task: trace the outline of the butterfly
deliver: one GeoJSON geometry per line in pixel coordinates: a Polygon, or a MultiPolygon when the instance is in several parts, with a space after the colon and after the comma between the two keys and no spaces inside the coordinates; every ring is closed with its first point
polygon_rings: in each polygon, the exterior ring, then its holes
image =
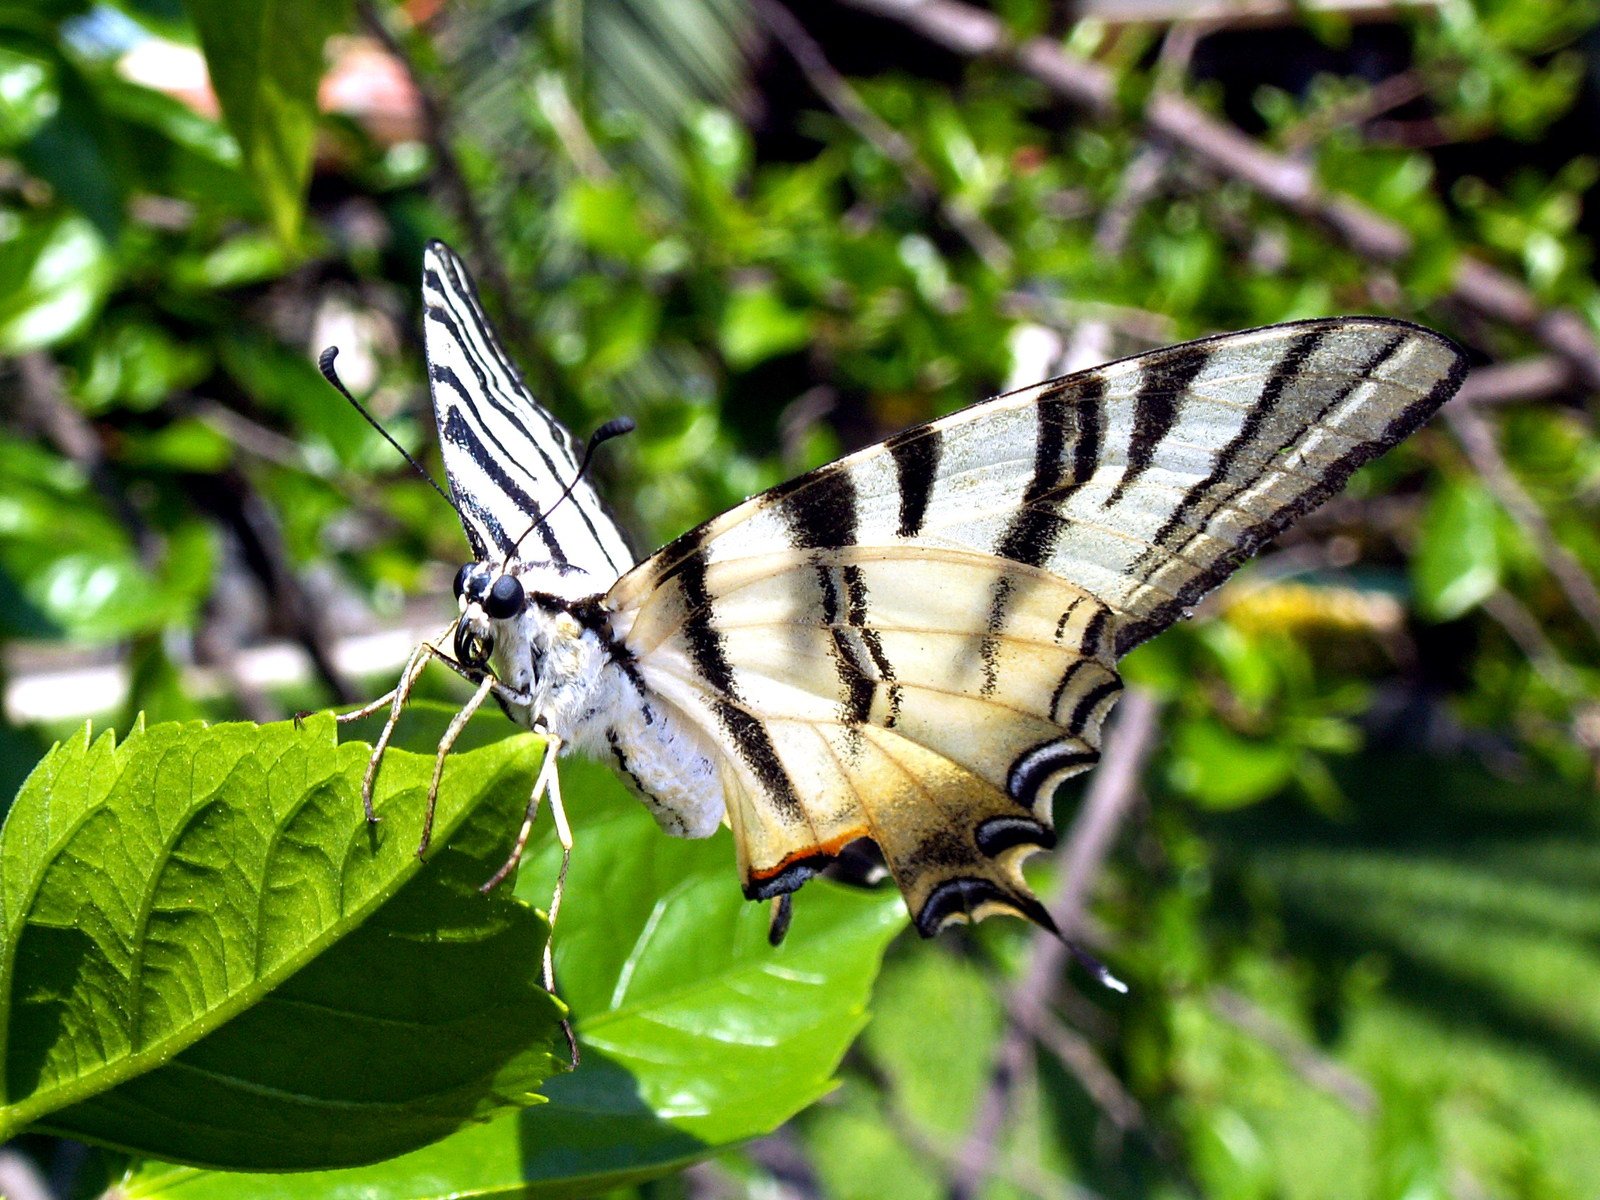
{"type": "Polygon", "coordinates": [[[668,834],[698,839],[729,824],[745,896],[786,898],[862,838],[877,846],[921,934],[1004,912],[1055,928],[1021,873],[1024,858],[1055,843],[1050,805],[1058,784],[1097,762],[1104,723],[1121,690],[1116,660],[1181,617],[1260,547],[1343,487],[1353,471],[1408,436],[1458,390],[1467,368],[1461,349],[1415,324],[1368,316],[1299,321],[1180,344],[1010,392],[901,433],[747,500],[640,561],[584,473],[594,446],[626,425],[612,422],[584,447],[535,400],[489,323],[463,261],[437,240],[425,249],[422,290],[428,375],[448,484],[473,554],[454,579],[459,615],[449,633],[417,650],[395,690],[362,711],[392,710],[369,765],[365,796],[416,675],[430,658],[441,658],[478,686],[440,745],[440,766],[462,724],[492,695],[516,723],[545,734],[549,745],[516,847],[493,885],[515,865],[545,793],[564,849],[572,845],[554,764],[568,749],[607,759],[668,834]]]}

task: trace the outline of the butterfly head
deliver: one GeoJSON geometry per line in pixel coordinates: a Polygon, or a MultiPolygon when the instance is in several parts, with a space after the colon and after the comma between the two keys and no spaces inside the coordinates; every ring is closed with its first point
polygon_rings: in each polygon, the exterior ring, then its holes
{"type": "Polygon", "coordinates": [[[461,614],[454,637],[454,646],[458,663],[472,669],[482,669],[487,666],[495,648],[496,624],[519,617],[526,605],[526,593],[517,575],[500,571],[494,564],[482,561],[465,564],[456,574],[454,588],[461,614]]]}

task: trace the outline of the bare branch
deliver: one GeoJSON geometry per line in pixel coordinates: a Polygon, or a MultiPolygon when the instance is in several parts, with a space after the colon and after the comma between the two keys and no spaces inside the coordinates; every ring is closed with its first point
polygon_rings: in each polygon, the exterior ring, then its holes
{"type": "MultiPolygon", "coordinates": [[[[1311,167],[1268,148],[1173,92],[1156,92],[1140,114],[1147,133],[1172,144],[1216,172],[1245,183],[1265,197],[1331,230],[1356,254],[1382,266],[1397,263],[1411,254],[1415,243],[1404,227],[1351,197],[1325,191],[1317,183],[1311,167]]],[[[1117,116],[1116,81],[1112,69],[1069,54],[1057,42],[1041,37],[1013,45],[998,17],[956,0],[844,0],[852,6],[904,24],[930,40],[964,55],[1005,55],[1063,99],[1109,120],[1117,116]]],[[[1600,345],[1581,316],[1566,309],[1546,310],[1526,285],[1478,259],[1461,258],[1448,297],[1480,314],[1523,330],[1571,365],[1577,377],[1588,386],[1600,387],[1600,345]]]]}
{"type": "Polygon", "coordinates": [[[1573,702],[1587,702],[1588,690],[1581,679],[1549,639],[1537,619],[1519,599],[1507,590],[1500,587],[1485,598],[1481,606],[1486,614],[1497,623],[1528,659],[1529,663],[1550,687],[1573,702]]]}
{"type": "Polygon", "coordinates": [[[1149,1129],[1149,1124],[1142,1107],[1105,1063],[1089,1039],[1070,1027],[1036,1002],[1037,998],[1017,995],[1010,1011],[1013,1018],[1023,1025],[1031,1036],[1053,1054],[1073,1074],[1089,1097],[1110,1119],[1120,1132],[1149,1129]]]}
{"type": "Polygon", "coordinates": [[[1007,274],[1014,258],[1009,246],[964,199],[944,195],[932,171],[918,158],[914,146],[863,102],[849,82],[832,67],[820,46],[787,7],[775,0],[755,0],[754,8],[773,35],[773,42],[789,54],[818,95],[865,141],[896,166],[922,200],[933,205],[949,226],[957,232],[994,273],[1007,274]]]}
{"type": "MultiPolygon", "coordinates": [[[[1062,886],[1048,906],[1064,936],[1070,938],[1082,928],[1087,898],[1119,830],[1140,794],[1139,775],[1155,741],[1160,703],[1146,691],[1128,690],[1106,735],[1104,753],[1068,837],[1061,870],[1062,886]]],[[[955,1163],[951,1192],[953,1200],[965,1200],[977,1194],[992,1171],[1000,1135],[1008,1119],[1014,1082],[1033,1049],[1027,1019],[1012,1022],[1002,1041],[988,1087],[955,1163]]],[[[1045,1014],[1071,955],[1064,941],[1038,935],[1024,973],[1007,995],[1008,1012],[1045,1014]]]]}
{"type": "Polygon", "coordinates": [[[1573,389],[1575,385],[1573,368],[1569,362],[1553,353],[1473,368],[1455,398],[1448,402],[1447,411],[1471,405],[1508,403],[1542,399],[1573,389]]]}
{"type": "MultiPolygon", "coordinates": [[[[1104,753],[1092,779],[1083,804],[1069,832],[1064,857],[1062,886],[1049,908],[1060,929],[1069,936],[1082,925],[1087,899],[1118,832],[1139,796],[1139,778],[1155,742],[1160,703],[1152,694],[1136,687],[1126,690],[1106,737],[1104,753]]],[[[1068,952],[1055,940],[1041,939],[1031,982],[1043,985],[1060,973],[1068,952]]],[[[1043,994],[1045,986],[1034,987],[1033,994],[1043,994]]]]}
{"type": "Polygon", "coordinates": [[[1578,560],[1556,537],[1545,514],[1515,476],[1501,452],[1493,431],[1483,417],[1471,406],[1451,405],[1445,411],[1445,418],[1482,481],[1535,544],[1544,563],[1579,616],[1600,642],[1600,590],[1578,560]]]}
{"type": "Polygon", "coordinates": [[[1311,1085],[1336,1097],[1362,1117],[1372,1117],[1378,1110],[1378,1097],[1367,1083],[1274,1018],[1245,996],[1226,987],[1218,987],[1211,992],[1211,1006],[1222,1018],[1278,1054],[1295,1073],[1311,1085]]]}

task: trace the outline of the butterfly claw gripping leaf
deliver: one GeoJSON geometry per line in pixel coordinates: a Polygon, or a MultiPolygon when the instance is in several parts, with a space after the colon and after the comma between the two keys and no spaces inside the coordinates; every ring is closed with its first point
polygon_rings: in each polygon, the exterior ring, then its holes
{"type": "Polygon", "coordinates": [[[438,241],[426,249],[423,286],[429,375],[448,478],[475,559],[458,574],[452,665],[485,685],[516,722],[551,733],[553,743],[610,760],[668,834],[701,838],[730,823],[746,896],[787,896],[859,838],[876,842],[922,934],[1003,911],[1050,924],[1020,873],[1025,856],[1054,842],[1049,803],[1057,784],[1098,760],[1102,726],[1120,691],[1117,658],[1171,624],[1284,527],[1340,490],[1354,470],[1413,432],[1455,392],[1466,372],[1462,351],[1433,332],[1391,319],[1348,317],[1290,323],[1170,347],[1003,395],[898,435],[746,501],[639,562],[580,469],[580,445],[535,401],[489,326],[461,260],[438,241]]]}

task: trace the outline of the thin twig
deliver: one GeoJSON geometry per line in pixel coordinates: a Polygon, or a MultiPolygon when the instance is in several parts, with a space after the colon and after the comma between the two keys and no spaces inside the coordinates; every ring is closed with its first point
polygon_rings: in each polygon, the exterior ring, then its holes
{"type": "Polygon", "coordinates": [[[1390,76],[1372,85],[1356,95],[1334,103],[1320,112],[1314,113],[1286,129],[1280,137],[1284,148],[1291,153],[1309,149],[1327,137],[1333,130],[1352,125],[1363,125],[1376,118],[1423,97],[1427,92],[1426,82],[1419,71],[1405,71],[1390,76]]]}
{"type": "MultiPolygon", "coordinates": [[[[1142,146],[1123,171],[1115,196],[1098,217],[1094,234],[1094,244],[1098,253],[1109,260],[1120,257],[1125,250],[1138,212],[1153,198],[1167,176],[1171,153],[1163,147],[1142,146]]],[[[1110,322],[1089,320],[1077,325],[1061,356],[1062,369],[1070,372],[1100,365],[1115,357],[1110,322]]],[[[1194,49],[1192,43],[1182,53],[1185,62],[1194,49]]]]}
{"type": "Polygon", "coordinates": [[[1144,309],[1098,301],[1013,291],[1000,295],[998,303],[999,312],[1008,317],[1023,319],[1058,328],[1069,327],[1082,321],[1096,321],[1106,324],[1118,333],[1152,348],[1171,343],[1175,338],[1176,323],[1167,315],[1144,309]]]}
{"type": "MultiPolygon", "coordinates": [[[[962,1167],[964,1149],[951,1147],[945,1138],[931,1134],[891,1102],[884,1101],[881,1111],[886,1125],[916,1153],[934,1160],[948,1176],[954,1174],[962,1167]]],[[[1065,1181],[1013,1161],[1000,1161],[992,1165],[990,1177],[1038,1200],[1059,1200],[1064,1195],[1081,1200],[1098,1200],[1098,1194],[1070,1181],[1065,1181]]]]}
{"type": "Polygon", "coordinates": [[[1014,257],[1008,244],[982,218],[974,207],[962,198],[943,194],[932,171],[918,158],[914,145],[867,106],[846,79],[831,65],[821,47],[787,7],[776,0],[755,0],[754,8],[773,35],[773,41],[791,57],[814,90],[845,123],[899,169],[906,180],[925,202],[930,203],[995,274],[1008,274],[1014,257]]]}
{"type": "Polygon", "coordinates": [[[1107,1115],[1118,1130],[1124,1133],[1149,1129],[1149,1123],[1141,1105],[1104,1062],[1092,1043],[1038,1003],[1036,998],[1017,995],[1010,1011],[1012,1017],[1023,1025],[1031,1036],[1053,1054],[1077,1079],[1096,1106],[1107,1115]]]}
{"type": "Polygon", "coordinates": [[[1479,413],[1470,406],[1452,406],[1446,409],[1445,416],[1468,458],[1485,485],[1538,548],[1542,560],[1575,611],[1600,642],[1600,590],[1577,559],[1559,542],[1544,513],[1515,476],[1500,450],[1492,429],[1479,413]]]}
{"type": "Polygon", "coordinates": [[[1537,619],[1519,599],[1501,587],[1489,594],[1482,603],[1483,610],[1521,650],[1531,666],[1552,689],[1574,702],[1588,702],[1588,690],[1573,668],[1563,657],[1545,633],[1537,619]]]}
{"type": "MultiPolygon", "coordinates": [[[[1069,833],[1061,867],[1062,884],[1048,908],[1062,934],[1069,939],[1081,929],[1088,895],[1117,835],[1139,795],[1140,773],[1155,741],[1160,703],[1149,693],[1131,688],[1124,696],[1105,739],[1104,754],[1069,833]]],[[[951,1189],[953,1200],[975,1197],[989,1176],[1010,1109],[1013,1083],[1032,1048],[1031,1034],[1023,1022],[1013,1022],[1005,1034],[972,1127],[957,1158],[951,1189]]],[[[1026,969],[1009,994],[1007,1010],[1048,1009],[1049,1000],[1068,965],[1070,953],[1065,943],[1042,935],[1036,939],[1026,969]]]]}
{"type": "Polygon", "coordinates": [[[257,577],[281,628],[306,651],[318,676],[340,704],[353,704],[361,697],[335,661],[327,621],[326,600],[312,594],[293,567],[276,514],[243,472],[230,469],[217,478],[216,487],[197,497],[238,538],[245,560],[257,577]]]}
{"type": "MultiPolygon", "coordinates": [[[[1115,838],[1138,797],[1140,773],[1155,743],[1160,703],[1151,693],[1132,687],[1123,694],[1116,717],[1107,732],[1103,756],[1093,776],[1084,801],[1069,831],[1062,867],[1063,883],[1049,907],[1058,927],[1069,937],[1082,926],[1087,898],[1115,838]]],[[[1059,975],[1067,960],[1067,949],[1058,941],[1041,937],[1032,982],[1041,984],[1059,975]]]]}
{"type": "MultiPolygon", "coordinates": [[[[1148,133],[1174,145],[1223,176],[1243,182],[1268,199],[1331,230],[1355,254],[1384,266],[1402,262],[1414,251],[1415,241],[1404,227],[1354,198],[1326,191],[1317,183],[1313,167],[1270,149],[1172,91],[1160,91],[1149,98],[1140,117],[1148,133]]],[[[967,56],[1005,55],[1064,100],[1109,120],[1120,115],[1116,78],[1111,68],[1071,55],[1057,42],[1041,37],[1014,44],[997,16],[956,0],[843,0],[851,6],[902,23],[937,44],[967,56]]],[[[1571,364],[1579,380],[1600,388],[1600,344],[1582,316],[1568,309],[1547,309],[1525,284],[1483,261],[1464,256],[1457,264],[1448,297],[1483,316],[1519,328],[1571,364]]]]}
{"type": "Polygon", "coordinates": [[[1447,411],[1471,405],[1510,403],[1544,399],[1574,389],[1574,372],[1569,362],[1553,353],[1473,368],[1455,397],[1448,402],[1447,411]]]}
{"type": "Polygon", "coordinates": [[[1376,1114],[1379,1104],[1378,1096],[1364,1080],[1335,1061],[1267,1013],[1247,997],[1227,987],[1217,987],[1210,994],[1212,1009],[1227,1022],[1275,1052],[1301,1079],[1339,1099],[1361,1117],[1370,1118],[1376,1114]]]}

